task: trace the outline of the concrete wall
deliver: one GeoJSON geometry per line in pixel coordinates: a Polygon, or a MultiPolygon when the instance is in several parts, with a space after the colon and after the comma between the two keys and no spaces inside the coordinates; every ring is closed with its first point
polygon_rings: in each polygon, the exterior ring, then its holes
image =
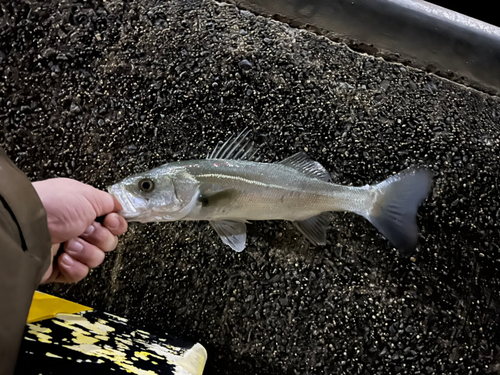
{"type": "Polygon", "coordinates": [[[485,373],[498,368],[500,227],[499,178],[500,154],[499,99],[421,71],[355,52],[328,39],[227,5],[208,1],[108,1],[90,3],[67,0],[47,2],[15,1],[0,6],[0,122],[3,127],[1,146],[33,180],[66,175],[102,188],[128,175],[174,160],[203,158],[217,142],[246,127],[253,129],[265,162],[274,162],[303,150],[330,170],[336,183],[359,185],[376,182],[412,165],[427,165],[435,174],[432,194],[419,211],[420,245],[414,259],[403,259],[363,218],[343,213],[333,214],[327,247],[312,247],[289,222],[259,222],[249,225],[248,248],[240,255],[226,248],[206,223],[132,224],[117,250],[81,284],[43,288],[55,294],[129,318],[138,325],[200,341],[209,351],[207,374],[380,374],[485,373]],[[239,64],[244,58],[252,64],[239,64]]]}

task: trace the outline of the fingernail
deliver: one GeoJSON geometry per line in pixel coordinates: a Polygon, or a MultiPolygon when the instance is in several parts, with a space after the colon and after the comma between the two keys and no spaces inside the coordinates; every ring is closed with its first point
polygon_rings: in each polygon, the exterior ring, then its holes
{"type": "Polygon", "coordinates": [[[72,267],[74,263],[74,262],[73,258],[66,254],[63,254],[61,261],[64,265],[68,267],[72,267]]]}
{"type": "Polygon", "coordinates": [[[115,216],[113,216],[108,219],[108,227],[111,229],[115,229],[119,227],[119,221],[117,217],[115,216]]]}
{"type": "Polygon", "coordinates": [[[96,228],[92,225],[90,225],[85,231],[83,234],[86,235],[90,235],[95,229],[96,228]]]}
{"type": "Polygon", "coordinates": [[[83,244],[80,242],[75,240],[71,240],[68,244],[67,246],[67,250],[74,253],[79,253],[83,248],[83,244]]]}

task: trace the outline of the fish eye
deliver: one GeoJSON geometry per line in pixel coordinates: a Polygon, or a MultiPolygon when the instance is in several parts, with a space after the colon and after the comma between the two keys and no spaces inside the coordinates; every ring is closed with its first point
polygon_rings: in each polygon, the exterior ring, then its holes
{"type": "Polygon", "coordinates": [[[147,193],[151,192],[154,188],[154,181],[148,178],[143,178],[145,179],[141,179],[138,184],[140,190],[147,193]]]}

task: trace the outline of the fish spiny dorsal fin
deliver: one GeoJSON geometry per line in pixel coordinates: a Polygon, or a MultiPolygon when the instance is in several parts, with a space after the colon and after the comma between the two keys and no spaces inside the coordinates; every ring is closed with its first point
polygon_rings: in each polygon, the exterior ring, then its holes
{"type": "Polygon", "coordinates": [[[231,136],[228,140],[221,145],[221,141],[208,156],[207,159],[221,159],[244,160],[253,160],[258,149],[254,148],[254,142],[247,138],[251,131],[250,129],[245,128],[242,132],[235,137],[231,136]]]}
{"type": "Polygon", "coordinates": [[[305,175],[325,181],[331,181],[331,177],[328,171],[319,163],[311,159],[307,154],[303,152],[299,152],[277,163],[280,164],[285,165],[305,174],[305,175]]]}

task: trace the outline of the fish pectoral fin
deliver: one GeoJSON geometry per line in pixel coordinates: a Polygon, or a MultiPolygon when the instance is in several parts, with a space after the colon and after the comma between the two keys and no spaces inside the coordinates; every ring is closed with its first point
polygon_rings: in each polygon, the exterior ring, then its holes
{"type": "Polygon", "coordinates": [[[299,152],[277,163],[287,166],[296,170],[312,178],[315,178],[324,181],[331,181],[331,177],[329,172],[319,163],[311,159],[305,152],[299,152]]]}
{"type": "Polygon", "coordinates": [[[208,195],[204,195],[200,194],[197,201],[200,201],[203,207],[218,205],[230,204],[232,200],[234,200],[238,195],[238,191],[235,189],[226,189],[216,193],[208,195]]]}
{"type": "Polygon", "coordinates": [[[306,238],[314,244],[322,245],[326,245],[326,231],[330,223],[330,212],[325,212],[315,216],[302,221],[294,221],[293,223],[306,238]]]}
{"type": "Polygon", "coordinates": [[[223,243],[229,246],[234,250],[238,252],[243,251],[246,245],[246,226],[245,222],[234,221],[230,220],[223,220],[221,221],[210,221],[211,225],[220,237],[222,239],[223,243]]]}

